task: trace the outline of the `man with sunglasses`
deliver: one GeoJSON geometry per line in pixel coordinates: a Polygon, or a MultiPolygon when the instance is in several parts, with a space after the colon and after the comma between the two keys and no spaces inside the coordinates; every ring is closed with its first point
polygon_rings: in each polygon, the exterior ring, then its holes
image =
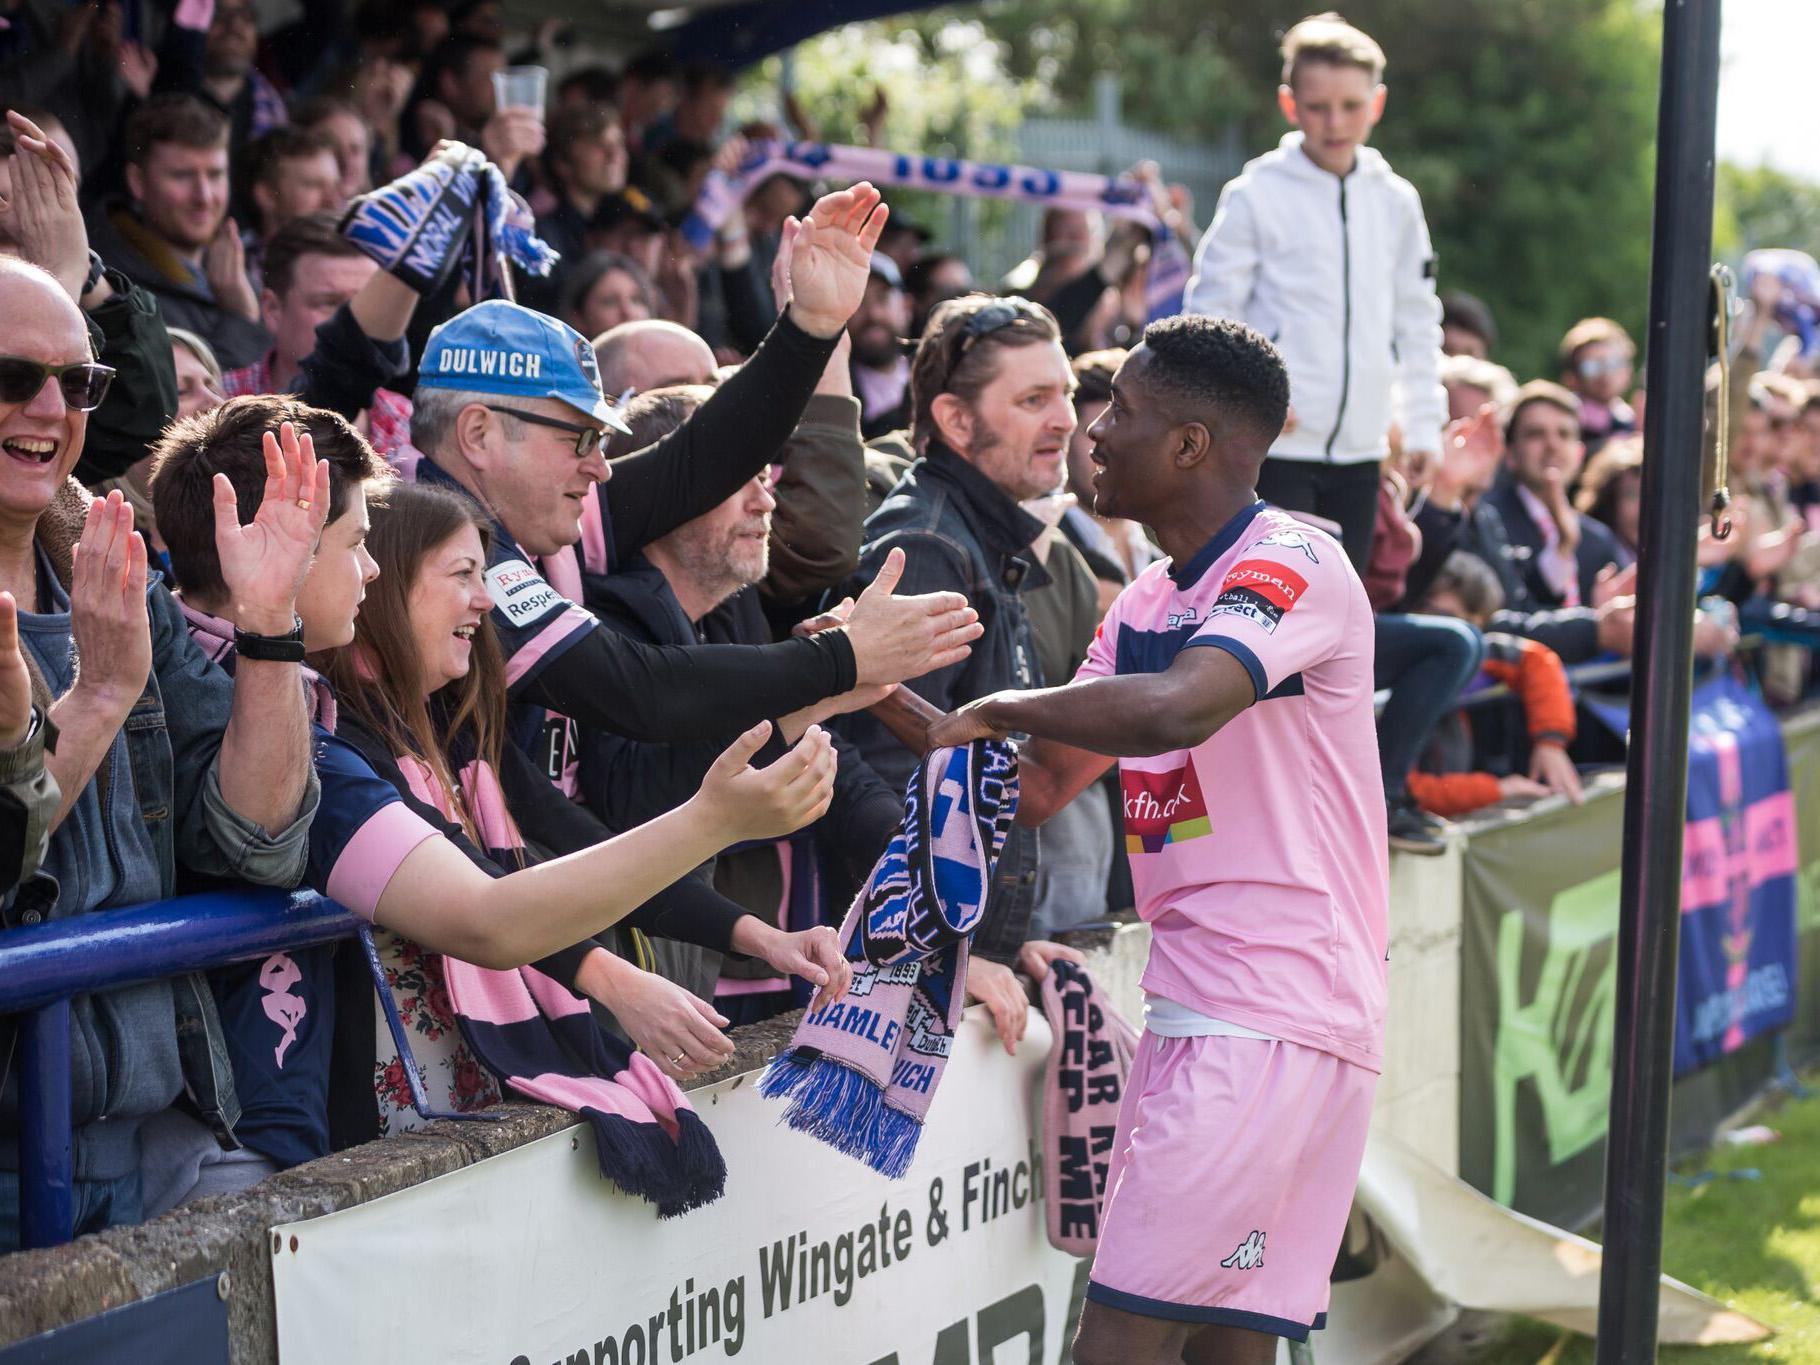
{"type": "MultiPolygon", "coordinates": [[[[801,230],[792,262],[793,300],[758,351],[683,427],[652,446],[606,465],[601,439],[624,424],[602,392],[594,350],[579,333],[552,318],[499,299],[472,307],[432,333],[420,366],[412,423],[416,478],[456,483],[476,498],[496,522],[487,576],[523,744],[533,746],[545,712],[629,738],[657,741],[736,734],[758,720],[784,716],[861,686],[896,683],[964,657],[978,626],[963,598],[953,594],[893,598],[889,582],[856,606],[843,631],[760,646],[651,647],[603,629],[583,607],[582,563],[616,566],[646,544],[717,505],[770,464],[788,440],[864,287],[867,260],[884,216],[877,191],[863,184],[822,198],[801,230]]],[[[551,777],[573,790],[572,725],[547,726],[543,758],[551,777]]]]}
{"type": "Polygon", "coordinates": [[[1561,383],[1579,399],[1581,432],[1588,456],[1594,454],[1612,436],[1634,433],[1640,426],[1636,412],[1624,399],[1634,379],[1635,345],[1625,328],[1609,318],[1595,317],[1580,320],[1565,334],[1558,349],[1561,383]]]}
{"type": "MultiPolygon", "coordinates": [[[[88,326],[63,286],[37,266],[0,258],[0,313],[10,320],[0,359],[0,589],[12,594],[32,685],[58,735],[45,764],[62,792],[44,864],[0,914],[8,928],[169,897],[178,868],[265,885],[294,886],[304,871],[308,826],[319,802],[299,667],[304,647],[294,606],[327,512],[326,473],[311,460],[269,453],[267,495],[250,525],[217,499],[214,532],[225,583],[239,610],[241,670],[232,682],[193,643],[176,602],[146,565],[147,550],[119,493],[95,501],[69,476],[81,456],[90,412],[105,394],[112,372],[92,362],[88,326]]],[[[186,1092],[214,1134],[198,1129],[199,1144],[231,1143],[237,1108],[215,1008],[205,981],[192,975],[77,999],[72,1008],[72,1071],[77,1233],[139,1218],[142,1198],[140,1128],[186,1092]]],[[[0,1140],[0,1249],[18,1244],[16,1148],[0,1140]]],[[[0,1113],[14,1114],[15,1092],[0,1089],[0,1113]]]]}
{"type": "MultiPolygon", "coordinates": [[[[911,443],[919,457],[865,524],[861,562],[849,590],[869,583],[893,554],[905,556],[904,588],[913,592],[960,592],[977,608],[984,631],[969,658],[911,682],[914,692],[945,711],[998,691],[1039,687],[1045,684],[1023,595],[1052,581],[1032,547],[1045,526],[1019,504],[1059,489],[1076,417],[1071,399],[1075,384],[1056,321],[1047,309],[1026,300],[977,294],[946,301],[934,309],[912,362],[910,380],[911,443]]],[[[996,867],[994,891],[973,948],[985,971],[1020,954],[1035,904],[1037,845],[1034,829],[1014,828],[996,867]]],[[[871,714],[841,722],[865,759],[892,787],[902,790],[916,760],[871,714]]]]}

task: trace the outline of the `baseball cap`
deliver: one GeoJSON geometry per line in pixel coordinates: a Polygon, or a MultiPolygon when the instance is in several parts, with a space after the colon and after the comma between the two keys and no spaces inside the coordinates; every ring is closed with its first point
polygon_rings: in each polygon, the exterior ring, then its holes
{"type": "Polygon", "coordinates": [[[893,288],[901,291],[904,287],[902,275],[897,263],[892,257],[875,250],[871,256],[869,267],[870,274],[877,276],[893,288]]]}
{"type": "Polygon", "coordinates": [[[599,422],[620,432],[630,431],[618,411],[603,395],[596,356],[589,341],[563,322],[515,303],[495,298],[470,307],[430,332],[419,370],[418,386],[560,400],[599,422]]]}

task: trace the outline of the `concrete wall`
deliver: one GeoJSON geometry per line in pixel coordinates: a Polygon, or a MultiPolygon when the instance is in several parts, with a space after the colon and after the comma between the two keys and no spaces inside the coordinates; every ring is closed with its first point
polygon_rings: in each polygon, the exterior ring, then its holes
{"type": "MultiPolygon", "coordinates": [[[[202,1278],[225,1273],[235,1362],[262,1365],[276,1360],[271,1227],[358,1205],[523,1145],[572,1125],[564,1110],[513,1104],[502,1123],[437,1123],[422,1132],[373,1143],[286,1172],[243,1194],[198,1201],[142,1227],[114,1229],[56,1249],[20,1253],[0,1259],[0,1346],[202,1278]]],[[[1449,1172],[1457,1168],[1459,893],[1458,847],[1439,857],[1392,856],[1391,1012],[1377,1122],[1449,1172]]],[[[1096,978],[1134,1022],[1141,1020],[1140,977],[1149,942],[1148,928],[1134,925],[1079,938],[1096,978]]],[[[761,1068],[788,1040],[794,1016],[735,1031],[738,1052],[724,1068],[693,1081],[692,1087],[761,1068]]]]}

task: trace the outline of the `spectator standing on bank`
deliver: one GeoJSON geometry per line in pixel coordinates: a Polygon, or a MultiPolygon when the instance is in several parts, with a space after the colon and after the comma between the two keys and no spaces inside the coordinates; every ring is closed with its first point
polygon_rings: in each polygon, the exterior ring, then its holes
{"type": "Polygon", "coordinates": [[[1437,373],[1442,337],[1434,279],[1436,263],[1418,193],[1365,143],[1385,108],[1384,55],[1377,43],[1333,13],[1306,18],[1285,35],[1279,107],[1295,130],[1225,187],[1211,225],[1198,247],[1183,311],[1243,320],[1277,342],[1291,375],[1294,420],[1272,446],[1256,489],[1266,501],[1336,523],[1349,560],[1364,573],[1377,517],[1378,471],[1393,420],[1401,433],[1404,454],[1418,466],[1439,455],[1445,405],[1437,373]]]}

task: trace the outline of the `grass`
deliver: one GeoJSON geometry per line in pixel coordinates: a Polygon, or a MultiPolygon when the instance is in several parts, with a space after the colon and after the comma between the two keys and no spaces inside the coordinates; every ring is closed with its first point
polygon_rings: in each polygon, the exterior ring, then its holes
{"type": "MultiPolygon", "coordinates": [[[[1667,1365],[1734,1365],[1771,1361],[1791,1365],[1820,1365],[1820,1169],[1820,1094],[1765,1112],[1759,1119],[1782,1133],[1782,1141],[1769,1147],[1722,1147],[1682,1168],[1683,1174],[1714,1170],[1720,1177],[1693,1188],[1670,1184],[1665,1217],[1664,1270],[1671,1275],[1777,1328],[1777,1336],[1749,1346],[1663,1347],[1658,1358],[1667,1365]],[[1725,1173],[1746,1168],[1760,1170],[1761,1180],[1728,1180],[1725,1173]]],[[[1595,1354],[1590,1339],[1574,1336],[1563,1344],[1561,1330],[1546,1324],[1518,1318],[1499,1341],[1476,1358],[1475,1365],[1590,1365],[1595,1354]]]]}

